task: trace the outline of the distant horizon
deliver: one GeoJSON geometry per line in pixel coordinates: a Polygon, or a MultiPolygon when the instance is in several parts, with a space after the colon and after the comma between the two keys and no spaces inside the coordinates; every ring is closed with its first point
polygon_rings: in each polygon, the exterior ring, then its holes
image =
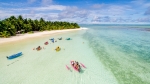
{"type": "Polygon", "coordinates": [[[112,25],[150,25],[150,23],[79,23],[79,25],[82,24],[80,25],[87,24],[92,24],[105,25],[105,24],[112,25]]]}

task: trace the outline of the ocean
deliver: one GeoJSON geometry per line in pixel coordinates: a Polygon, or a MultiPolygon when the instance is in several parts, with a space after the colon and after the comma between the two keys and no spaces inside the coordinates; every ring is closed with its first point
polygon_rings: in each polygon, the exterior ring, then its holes
{"type": "Polygon", "coordinates": [[[34,38],[31,38],[15,42],[12,42],[4,44],[0,44],[0,84],[150,84],[150,43],[150,25],[113,25],[83,24],[79,26],[89,28],[86,30],[74,31],[60,34],[50,35],[46,35],[34,38]],[[81,67],[81,73],[74,70],[70,63],[71,60],[74,60],[85,65],[87,68],[81,67]],[[17,58],[9,60],[5,57],[22,51],[23,55],[17,58]],[[38,47],[36,46],[41,46],[45,48],[39,51],[34,50],[32,49],[38,47]],[[48,39],[55,38],[58,42],[53,43],[48,39]],[[62,49],[56,53],[55,49],[58,46],[62,49]],[[47,41],[50,43],[47,45],[43,45],[47,41]],[[59,36],[63,38],[62,40],[58,40],[59,36]],[[71,38],[71,40],[66,40],[66,38],[71,38]],[[65,67],[68,66],[69,70],[65,67]]]}

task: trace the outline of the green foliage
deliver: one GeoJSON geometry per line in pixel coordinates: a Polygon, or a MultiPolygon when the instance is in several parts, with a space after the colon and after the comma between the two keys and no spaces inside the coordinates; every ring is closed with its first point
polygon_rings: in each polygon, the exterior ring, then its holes
{"type": "Polygon", "coordinates": [[[0,37],[4,37],[15,36],[18,31],[23,34],[26,33],[32,33],[34,31],[39,31],[52,30],[56,30],[69,29],[80,28],[80,27],[77,23],[61,22],[57,21],[53,22],[49,21],[46,21],[42,18],[39,19],[41,20],[32,20],[29,18],[30,19],[25,18],[25,20],[21,15],[17,16],[19,17],[11,16],[10,17],[3,20],[0,20],[0,37]]]}
{"type": "Polygon", "coordinates": [[[30,34],[31,34],[35,32],[31,31],[29,32],[27,33],[30,34]]]}
{"type": "Polygon", "coordinates": [[[0,37],[2,37],[6,38],[10,36],[10,33],[7,31],[2,31],[4,32],[0,32],[0,37]]]}

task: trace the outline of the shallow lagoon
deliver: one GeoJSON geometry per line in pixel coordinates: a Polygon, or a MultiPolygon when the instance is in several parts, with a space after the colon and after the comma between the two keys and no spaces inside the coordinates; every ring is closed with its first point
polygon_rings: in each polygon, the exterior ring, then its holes
{"type": "Polygon", "coordinates": [[[150,26],[148,25],[140,26],[142,25],[123,25],[125,26],[117,25],[81,25],[86,28],[87,26],[88,30],[84,30],[66,33],[55,35],[47,35],[17,42],[8,43],[4,45],[0,45],[0,82],[4,84],[61,84],[149,84],[150,82],[150,42],[150,37],[149,39],[150,34],[149,30],[150,26]],[[76,72],[71,66],[69,61],[74,60],[81,62],[88,68],[82,68],[82,71],[80,73],[76,72]],[[16,53],[21,51],[24,53],[21,57],[11,60],[7,60],[5,56],[16,53]],[[50,42],[49,38],[53,38],[52,37],[56,38],[63,37],[63,40],[59,40],[55,43],[51,43],[48,45],[44,45],[44,42],[48,41],[50,42]],[[32,49],[40,45],[45,48],[40,51],[36,51],[32,49]],[[57,46],[61,46],[61,51],[57,52],[54,50],[57,46]],[[68,65],[71,70],[67,70],[66,65],[68,65]],[[64,40],[69,37],[73,40],[64,40]]]}
{"type": "Polygon", "coordinates": [[[4,84],[55,84],[101,84],[99,83],[106,84],[116,84],[118,83],[116,79],[110,71],[106,69],[104,65],[101,62],[95,55],[92,48],[89,47],[89,42],[83,38],[83,34],[88,30],[80,30],[82,31],[78,31],[61,34],[56,35],[52,36],[53,35],[47,35],[35,38],[23,40],[21,41],[8,43],[4,45],[5,44],[1,45],[0,52],[0,82],[4,84]],[[80,62],[84,64],[87,68],[82,68],[82,71],[79,73],[72,68],[70,64],[70,60],[75,60],[80,62]],[[11,60],[7,60],[6,57],[7,56],[21,51],[22,53],[23,51],[23,55],[15,59],[11,60]],[[63,40],[59,40],[58,39],[56,43],[51,43],[49,39],[49,38],[53,38],[52,37],[56,38],[63,37],[63,40]],[[34,48],[40,45],[45,48],[40,51],[33,50],[33,47],[34,48]],[[57,52],[54,50],[57,46],[61,46],[61,51],[57,52]],[[45,43],[47,40],[51,44],[47,45],[44,45],[44,41],[45,43]],[[65,40],[65,38],[69,38],[68,37],[72,38],[72,40],[65,40]],[[70,69],[71,70],[67,70],[66,65],[68,65],[70,69]]]}

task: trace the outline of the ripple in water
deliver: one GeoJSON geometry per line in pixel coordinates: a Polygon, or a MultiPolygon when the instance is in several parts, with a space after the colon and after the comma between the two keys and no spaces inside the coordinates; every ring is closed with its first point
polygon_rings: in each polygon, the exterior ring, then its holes
{"type": "Polygon", "coordinates": [[[99,60],[104,64],[106,68],[112,72],[120,84],[150,84],[150,60],[150,47],[149,42],[150,44],[150,37],[149,39],[150,33],[150,32],[146,31],[142,31],[138,29],[132,28],[129,26],[122,27],[120,26],[90,26],[89,30],[85,33],[83,37],[87,40],[89,41],[89,45],[93,50],[97,57],[99,57],[99,60]]]}

